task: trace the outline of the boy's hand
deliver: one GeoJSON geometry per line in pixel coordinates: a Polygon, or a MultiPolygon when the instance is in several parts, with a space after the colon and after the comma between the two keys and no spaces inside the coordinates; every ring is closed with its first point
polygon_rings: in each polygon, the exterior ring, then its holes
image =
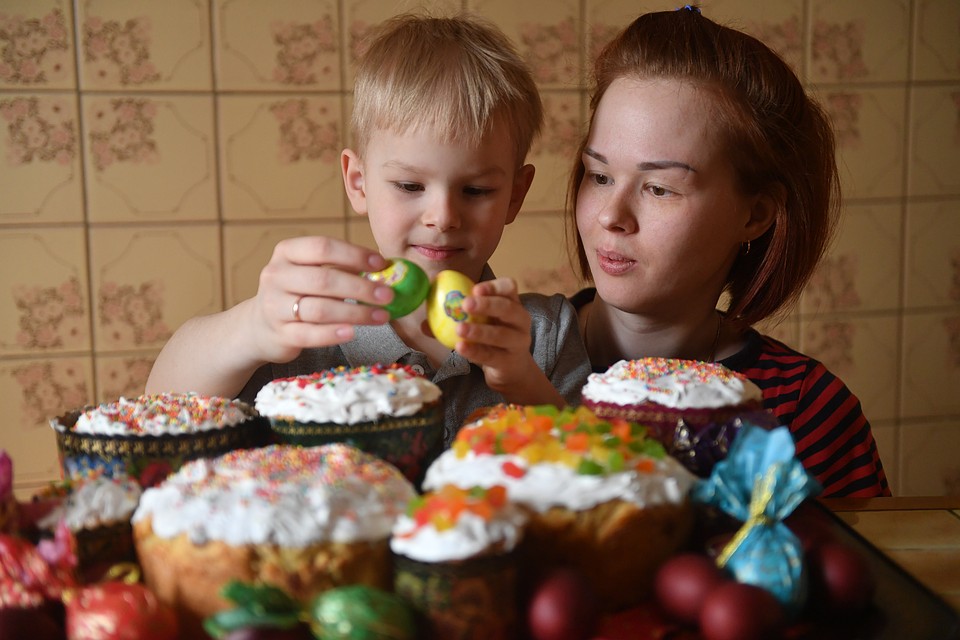
{"type": "Polygon", "coordinates": [[[560,395],[539,368],[530,352],[531,338],[531,317],[520,301],[517,283],[511,278],[500,278],[476,284],[462,305],[468,313],[485,316],[488,323],[464,323],[457,328],[460,340],[455,348],[462,356],[482,367],[487,385],[504,396],[507,402],[522,404],[565,404],[560,395]]]}
{"type": "Polygon", "coordinates": [[[289,362],[305,348],[336,345],[350,340],[354,337],[354,326],[382,324],[389,320],[389,314],[379,306],[392,300],[393,292],[388,286],[372,282],[362,277],[359,273],[379,270],[387,266],[384,258],[375,252],[337,239],[320,236],[307,236],[282,240],[276,246],[269,262],[261,272],[257,294],[250,302],[253,311],[248,315],[250,334],[263,362],[289,362]]]}

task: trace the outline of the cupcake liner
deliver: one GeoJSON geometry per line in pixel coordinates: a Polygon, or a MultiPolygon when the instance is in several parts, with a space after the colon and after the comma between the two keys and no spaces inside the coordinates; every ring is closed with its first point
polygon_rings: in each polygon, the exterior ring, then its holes
{"type": "Polygon", "coordinates": [[[200,458],[215,457],[236,449],[261,447],[270,443],[272,434],[265,419],[254,416],[241,424],[215,429],[177,434],[149,435],[114,435],[79,433],[72,431],[77,420],[86,408],[64,414],[53,421],[62,475],[72,480],[79,480],[98,475],[110,477],[125,475],[136,478],[144,489],[158,484],[168,475],[188,461],[200,458]]]}
{"type": "Polygon", "coordinates": [[[307,423],[275,417],[270,417],[270,423],[275,434],[282,443],[306,446],[317,446],[338,442],[347,444],[378,457],[394,465],[419,489],[427,468],[443,450],[443,410],[438,403],[412,416],[404,417],[389,417],[381,420],[352,424],[322,423],[307,423]]]}
{"type": "Polygon", "coordinates": [[[420,612],[429,639],[504,639],[517,637],[518,631],[518,597],[516,560],[514,552],[480,556],[457,561],[433,563],[420,562],[401,555],[394,555],[394,591],[412,604],[420,612]]]}

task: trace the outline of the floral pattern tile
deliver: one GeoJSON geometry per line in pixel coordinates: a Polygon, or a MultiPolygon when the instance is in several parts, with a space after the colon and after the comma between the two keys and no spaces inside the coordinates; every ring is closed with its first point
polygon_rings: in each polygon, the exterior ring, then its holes
{"type": "Polygon", "coordinates": [[[957,34],[960,27],[960,4],[953,0],[919,0],[914,2],[916,31],[913,64],[913,78],[917,80],[948,81],[960,81],[960,39],[957,34]]]}
{"type": "Polygon", "coordinates": [[[4,167],[0,175],[0,224],[29,223],[76,223],[83,221],[83,199],[81,171],[79,121],[75,96],[67,93],[0,93],[0,161],[4,167]]]}
{"type": "Polygon", "coordinates": [[[759,3],[749,0],[713,0],[705,3],[703,14],[714,20],[742,29],[763,42],[785,59],[800,77],[804,77],[804,33],[803,28],[804,8],[802,0],[759,3]]]}
{"type": "Polygon", "coordinates": [[[499,246],[490,261],[491,267],[498,276],[509,276],[517,280],[521,292],[535,292],[549,295],[556,293],[570,295],[576,292],[580,287],[567,255],[564,240],[564,227],[562,217],[556,214],[521,213],[514,222],[506,227],[499,246]],[[536,237],[538,242],[531,243],[529,239],[536,237]]]}
{"type": "Polygon", "coordinates": [[[97,402],[112,402],[121,397],[131,398],[143,394],[146,382],[155,359],[155,355],[130,354],[125,356],[102,356],[98,358],[98,365],[96,374],[97,386],[97,402]]]}
{"type": "Polygon", "coordinates": [[[960,414],[960,395],[956,392],[960,387],[960,304],[949,311],[906,314],[904,319],[902,418],[921,418],[960,414]]]}
{"type": "Polygon", "coordinates": [[[802,298],[801,311],[806,314],[839,311],[892,311],[900,306],[900,268],[902,209],[900,204],[848,204],[843,210],[839,232],[804,291],[802,298]]]}
{"type": "Polygon", "coordinates": [[[542,134],[534,143],[526,161],[537,167],[534,180],[524,202],[523,211],[552,212],[562,211],[565,205],[569,177],[580,142],[587,129],[581,96],[577,92],[559,91],[541,91],[544,110],[544,123],[542,134]]]}
{"type": "Polygon", "coordinates": [[[282,3],[265,3],[258,0],[214,0],[218,62],[217,76],[220,89],[237,90],[337,90],[341,88],[340,40],[338,3],[331,0],[292,0],[282,3]]]}
{"type": "Polygon", "coordinates": [[[36,88],[69,89],[76,86],[71,20],[73,15],[68,0],[6,0],[0,10],[0,89],[29,89],[36,88]]]}
{"type": "Polygon", "coordinates": [[[896,88],[824,90],[819,97],[833,122],[837,141],[838,161],[843,191],[847,199],[874,197],[895,197],[903,194],[904,149],[903,140],[906,128],[905,90],[896,88]]]}
{"type": "Polygon", "coordinates": [[[800,350],[819,360],[845,383],[860,400],[865,414],[869,420],[887,420],[897,418],[897,396],[898,384],[897,367],[899,347],[898,319],[893,314],[862,317],[837,314],[803,321],[801,327],[800,350]]]}
{"type": "Polygon", "coordinates": [[[901,457],[902,477],[902,495],[926,496],[933,495],[960,495],[960,469],[957,465],[955,453],[960,445],[960,430],[953,421],[935,420],[906,424],[901,427],[903,445],[901,457]]]}
{"type": "Polygon", "coordinates": [[[92,359],[77,357],[52,357],[44,359],[28,359],[0,360],[0,397],[7,414],[0,432],[0,449],[5,449],[14,460],[14,480],[16,485],[49,482],[60,476],[55,438],[49,420],[67,411],[87,404],[93,400],[92,359]]]}
{"type": "Polygon", "coordinates": [[[210,220],[217,216],[216,176],[213,119],[213,101],[211,97],[173,94],[97,94],[84,96],[86,176],[91,220],[99,222],[142,222],[180,220],[210,220]]]}
{"type": "Polygon", "coordinates": [[[960,83],[942,86],[918,87],[913,89],[911,133],[914,149],[912,154],[909,175],[909,196],[960,196],[960,171],[956,171],[960,163],[960,83]]]}
{"type": "Polygon", "coordinates": [[[3,268],[0,273],[0,355],[65,353],[89,349],[91,344],[89,328],[90,310],[88,304],[86,254],[83,233],[79,228],[69,229],[35,229],[19,231],[0,231],[0,252],[6,265],[19,265],[20,269],[3,268]]]}
{"type": "Polygon", "coordinates": [[[529,64],[535,80],[540,88],[567,89],[583,85],[583,65],[579,54],[581,31],[577,18],[577,3],[569,0],[529,0],[523,3],[517,3],[510,0],[474,0],[468,3],[471,9],[494,20],[513,41],[519,52],[529,64]]]}
{"type": "Polygon", "coordinates": [[[224,251],[226,299],[227,306],[232,306],[257,294],[260,272],[269,261],[278,242],[283,239],[311,235],[320,235],[345,240],[346,236],[344,220],[293,225],[266,224],[232,225],[224,229],[224,251]]]}
{"type": "Polygon", "coordinates": [[[937,307],[960,307],[960,199],[913,203],[908,206],[908,217],[906,253],[906,273],[905,308],[918,309],[937,307]]]}
{"type": "Polygon", "coordinates": [[[337,218],[341,216],[343,191],[339,160],[343,144],[343,123],[340,100],[323,96],[297,97],[276,94],[261,96],[224,96],[220,100],[221,175],[225,214],[228,219],[259,218],[278,215],[289,218],[337,218]]]}
{"type": "Polygon", "coordinates": [[[92,273],[95,300],[94,317],[95,344],[97,351],[158,349],[169,339],[175,329],[188,318],[221,310],[222,304],[218,233],[213,225],[176,228],[94,229],[91,233],[91,247],[93,252],[92,273]]]}
{"type": "Polygon", "coordinates": [[[869,11],[864,11],[864,5],[857,0],[814,0],[811,5],[809,80],[816,82],[849,82],[906,81],[909,44],[910,5],[908,0],[875,0],[870,3],[869,11]]]}
{"type": "Polygon", "coordinates": [[[78,23],[81,42],[81,73],[84,86],[91,89],[118,90],[210,90],[212,86],[209,11],[209,0],[165,0],[161,3],[150,0],[85,0],[79,3],[78,23]]]}

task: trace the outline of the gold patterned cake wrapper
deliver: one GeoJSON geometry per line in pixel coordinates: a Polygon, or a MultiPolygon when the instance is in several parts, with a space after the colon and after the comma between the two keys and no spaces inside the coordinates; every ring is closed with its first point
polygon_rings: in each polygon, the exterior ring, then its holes
{"type": "Polygon", "coordinates": [[[428,467],[443,450],[443,409],[438,402],[411,417],[387,417],[380,420],[351,424],[323,423],[307,423],[276,417],[269,418],[275,435],[282,443],[306,446],[318,446],[333,443],[344,443],[376,456],[396,466],[418,490],[428,467]]]}
{"type": "Polygon", "coordinates": [[[136,479],[143,488],[155,486],[185,463],[194,459],[216,457],[234,450],[266,446],[273,441],[273,435],[265,418],[253,416],[238,425],[180,434],[146,435],[107,435],[75,432],[71,430],[84,409],[73,411],[56,418],[54,428],[61,470],[64,478],[79,481],[99,475],[110,477],[128,476],[136,479]]]}
{"type": "Polygon", "coordinates": [[[394,591],[413,605],[420,614],[425,637],[434,640],[504,640],[519,637],[517,571],[514,553],[491,554],[455,561],[431,563],[417,561],[402,555],[394,555],[394,591]]]}

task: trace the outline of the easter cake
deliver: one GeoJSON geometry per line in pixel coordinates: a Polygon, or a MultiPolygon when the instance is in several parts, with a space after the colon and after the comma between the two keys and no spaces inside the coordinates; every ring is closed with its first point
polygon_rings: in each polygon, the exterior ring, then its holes
{"type": "Polygon", "coordinates": [[[273,584],[303,602],[330,588],[347,584],[362,584],[385,589],[392,583],[389,541],[391,526],[415,494],[412,485],[391,465],[343,443],[314,447],[279,445],[232,452],[219,458],[191,461],[157,487],[146,490],[133,517],[134,539],[146,584],[181,613],[188,626],[229,606],[220,590],[231,581],[273,584]]]}
{"type": "Polygon", "coordinates": [[[614,610],[636,604],[649,595],[656,568],[687,542],[694,519],[687,495],[696,478],[665,451],[660,443],[646,435],[644,427],[618,419],[602,419],[584,407],[560,410],[550,406],[502,406],[461,429],[452,448],[440,456],[428,470],[423,487],[433,490],[451,483],[462,487],[504,485],[511,500],[525,506],[530,514],[521,559],[534,572],[542,572],[556,566],[571,565],[581,572],[607,608],[614,610]]]}
{"type": "Polygon", "coordinates": [[[395,555],[395,591],[414,605],[422,614],[433,637],[444,638],[465,637],[502,638],[515,637],[518,630],[518,574],[516,556],[528,517],[526,511],[508,500],[504,486],[462,488],[454,485],[445,485],[439,489],[414,498],[394,525],[391,548],[395,555]]]}
{"type": "Polygon", "coordinates": [[[263,445],[270,436],[269,427],[249,405],[238,400],[192,393],[159,393],[107,402],[70,412],[49,421],[55,432],[63,477],[77,481],[101,475],[134,477],[145,487],[155,484],[188,460],[219,455],[235,449],[263,445]]]}
{"type": "Polygon", "coordinates": [[[602,373],[591,373],[581,392],[582,404],[603,418],[619,418],[648,426],[650,435],[664,444],[669,452],[697,475],[705,478],[717,460],[724,458],[743,420],[768,429],[777,426],[773,414],[763,410],[761,389],[746,377],[719,364],[698,361],[649,357],[637,360],[621,360],[602,373]]]}
{"type": "Polygon", "coordinates": [[[397,466],[411,482],[419,483],[426,468],[442,449],[443,419],[440,388],[410,367],[398,364],[352,367],[340,367],[310,374],[273,380],[258,392],[255,402],[258,412],[268,418],[276,434],[283,443],[313,446],[342,441],[377,456],[397,466]]]}

